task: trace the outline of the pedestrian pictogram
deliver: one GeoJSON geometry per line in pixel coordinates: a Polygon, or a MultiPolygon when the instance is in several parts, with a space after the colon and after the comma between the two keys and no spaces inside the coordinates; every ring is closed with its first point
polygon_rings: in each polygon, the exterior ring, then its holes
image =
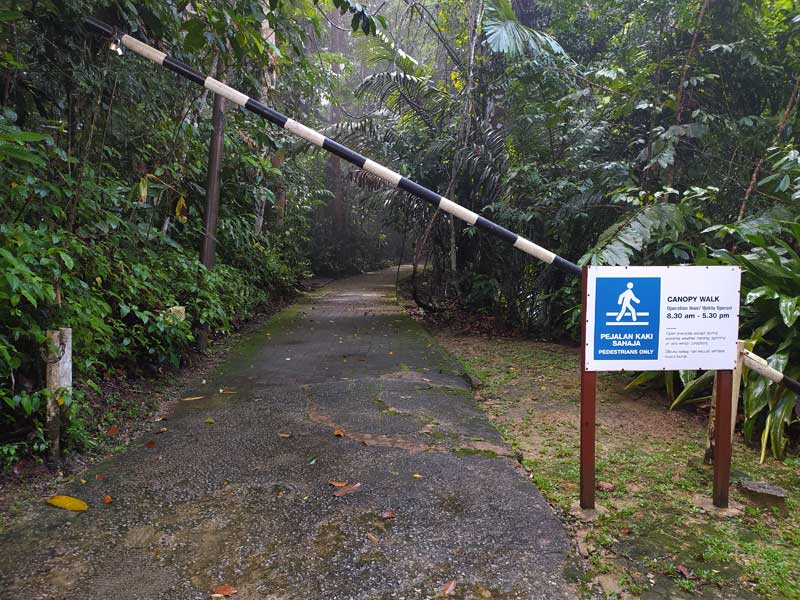
{"type": "Polygon", "coordinates": [[[619,311],[611,311],[606,313],[606,317],[615,317],[613,322],[606,321],[606,326],[621,326],[625,325],[636,326],[648,326],[650,322],[640,320],[650,316],[650,311],[637,310],[632,303],[637,305],[641,304],[641,300],[636,296],[634,289],[635,285],[632,281],[628,281],[625,290],[618,296],[617,303],[620,307],[619,311]]]}

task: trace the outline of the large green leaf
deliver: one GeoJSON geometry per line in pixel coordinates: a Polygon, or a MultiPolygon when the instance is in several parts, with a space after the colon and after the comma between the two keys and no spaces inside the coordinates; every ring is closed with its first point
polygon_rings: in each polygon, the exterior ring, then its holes
{"type": "Polygon", "coordinates": [[[523,25],[518,21],[510,0],[490,0],[486,7],[483,22],[483,31],[488,45],[492,51],[515,57],[526,55],[531,55],[538,58],[558,55],[566,56],[565,51],[557,41],[548,34],[531,29],[523,25]]]}

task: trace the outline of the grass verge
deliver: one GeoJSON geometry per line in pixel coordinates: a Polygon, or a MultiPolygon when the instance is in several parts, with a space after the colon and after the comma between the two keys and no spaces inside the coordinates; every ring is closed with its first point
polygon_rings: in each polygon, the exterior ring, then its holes
{"type": "Polygon", "coordinates": [[[654,391],[624,391],[625,378],[617,374],[598,374],[598,414],[597,479],[608,484],[606,491],[598,490],[597,499],[604,512],[591,522],[584,520],[571,508],[578,496],[579,357],[576,349],[555,344],[439,332],[436,339],[463,363],[468,372],[483,383],[478,393],[480,404],[509,443],[520,452],[535,484],[566,523],[574,540],[576,555],[584,567],[578,575],[584,598],[800,598],[800,461],[796,456],[781,462],[770,459],[760,466],[757,452],[745,446],[737,433],[734,449],[731,496],[734,511],[722,516],[710,506],[712,468],[701,463],[705,447],[705,416],[683,411],[668,411],[666,400],[654,391]],[[787,514],[749,504],[735,483],[749,478],[781,486],[789,492],[787,514]]]}

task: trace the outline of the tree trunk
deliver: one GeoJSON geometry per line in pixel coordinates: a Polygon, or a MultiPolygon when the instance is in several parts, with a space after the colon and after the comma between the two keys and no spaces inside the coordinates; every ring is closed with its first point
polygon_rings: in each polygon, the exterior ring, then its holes
{"type": "MultiPolygon", "coordinates": [[[[279,181],[276,186],[275,192],[276,200],[275,208],[276,212],[276,226],[282,226],[286,216],[286,190],[283,181],[279,181]]],[[[271,157],[272,167],[276,169],[281,169],[285,160],[285,153],[281,150],[279,150],[271,157]]]]}
{"type": "MultiPolygon", "coordinates": [[[[224,140],[225,112],[225,98],[215,93],[213,105],[212,121],[213,127],[209,150],[207,197],[205,217],[205,231],[200,254],[200,260],[207,269],[212,269],[215,263],[215,247],[220,201],[220,175],[222,163],[224,140]]],[[[208,330],[207,325],[203,324],[199,332],[198,341],[201,352],[206,352],[208,345],[208,330]]]]}

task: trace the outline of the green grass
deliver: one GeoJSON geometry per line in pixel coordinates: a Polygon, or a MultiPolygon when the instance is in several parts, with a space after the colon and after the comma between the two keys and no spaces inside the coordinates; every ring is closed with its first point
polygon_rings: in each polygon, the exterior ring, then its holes
{"type": "Polygon", "coordinates": [[[480,403],[504,438],[523,455],[523,463],[537,487],[564,519],[572,534],[585,536],[589,556],[583,562],[580,588],[588,598],[601,582],[613,581],[619,589],[604,591],[605,597],[637,597],[650,592],[658,597],[718,598],[724,589],[726,598],[800,598],[800,459],[791,456],[783,463],[771,459],[760,465],[758,453],[737,441],[734,450],[733,470],[742,476],[783,486],[789,493],[787,517],[749,505],[733,485],[730,498],[745,508],[733,518],[705,512],[698,501],[711,496],[712,469],[702,464],[705,442],[704,421],[682,413],[668,413],[668,403],[656,393],[624,392],[625,379],[619,375],[601,376],[598,388],[599,405],[598,420],[597,479],[614,484],[612,492],[597,491],[597,503],[607,511],[589,525],[579,521],[569,513],[578,495],[578,354],[573,348],[525,341],[443,336],[438,340],[481,380],[480,403]]]}

